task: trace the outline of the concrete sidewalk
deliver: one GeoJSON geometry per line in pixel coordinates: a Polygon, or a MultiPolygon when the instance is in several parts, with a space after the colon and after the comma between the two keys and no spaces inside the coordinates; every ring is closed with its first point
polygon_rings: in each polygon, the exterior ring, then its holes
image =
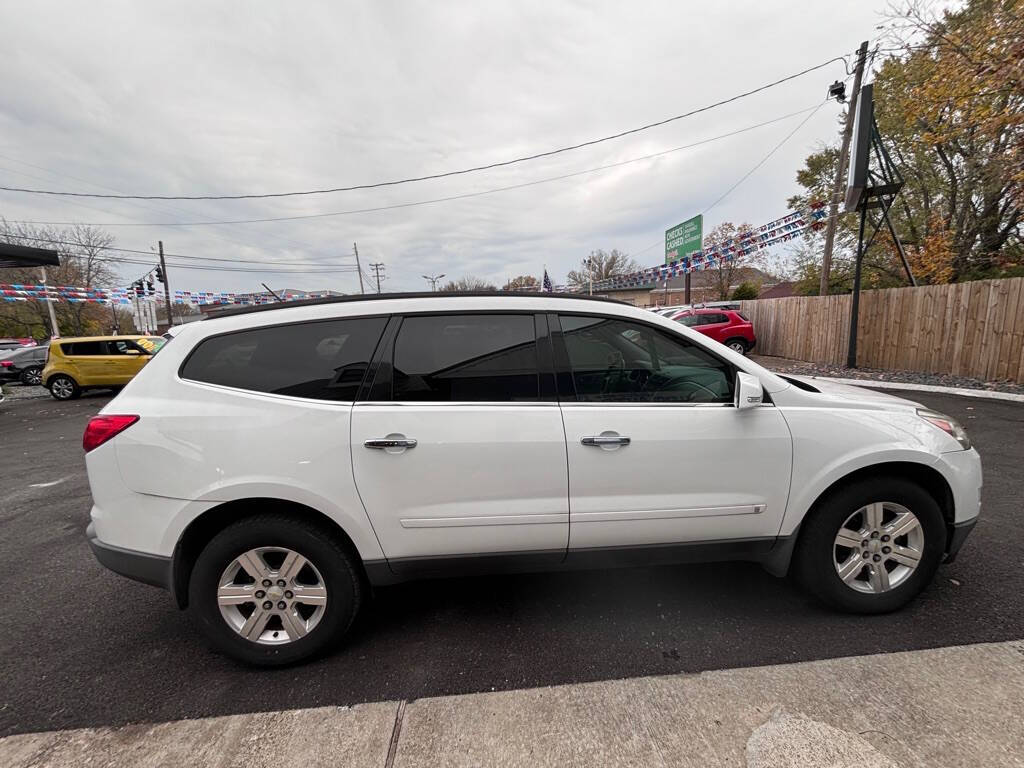
{"type": "Polygon", "coordinates": [[[33,766],[302,766],[401,766],[732,766],[813,768],[817,766],[1024,766],[1024,642],[1009,642],[660,677],[331,708],[240,715],[148,725],[17,735],[0,740],[0,765],[11,768],[33,766]]]}

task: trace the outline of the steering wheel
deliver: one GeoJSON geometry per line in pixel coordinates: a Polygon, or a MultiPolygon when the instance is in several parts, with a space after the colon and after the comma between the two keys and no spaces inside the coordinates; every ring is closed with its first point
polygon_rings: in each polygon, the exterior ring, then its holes
{"type": "Polygon", "coordinates": [[[717,401],[720,396],[708,387],[684,376],[677,376],[660,383],[658,388],[651,391],[655,393],[662,392],[681,386],[684,393],[687,389],[691,390],[682,398],[687,402],[694,402],[694,397],[702,391],[707,393],[710,397],[711,401],[717,401]]]}

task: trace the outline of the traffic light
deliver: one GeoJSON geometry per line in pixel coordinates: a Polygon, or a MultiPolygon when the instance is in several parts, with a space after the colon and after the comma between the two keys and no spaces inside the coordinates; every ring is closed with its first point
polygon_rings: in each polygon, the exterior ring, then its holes
{"type": "Polygon", "coordinates": [[[160,266],[155,267],[155,276],[156,280],[163,284],[164,278],[163,273],[160,266]]]}
{"type": "Polygon", "coordinates": [[[134,282],[133,285],[134,292],[137,298],[140,298],[144,296],[144,292],[143,285],[141,280],[134,282]]]}
{"type": "Polygon", "coordinates": [[[151,296],[155,294],[155,285],[152,279],[146,281],[147,296],[151,296]]]}

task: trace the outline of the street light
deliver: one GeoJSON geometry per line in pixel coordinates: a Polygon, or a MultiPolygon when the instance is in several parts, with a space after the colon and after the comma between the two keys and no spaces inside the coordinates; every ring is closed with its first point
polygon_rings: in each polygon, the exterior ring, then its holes
{"type": "Polygon", "coordinates": [[[420,275],[423,280],[430,281],[430,290],[436,293],[437,291],[437,283],[444,275],[443,271],[439,274],[436,274],[432,276],[428,274],[424,274],[420,275]]]}

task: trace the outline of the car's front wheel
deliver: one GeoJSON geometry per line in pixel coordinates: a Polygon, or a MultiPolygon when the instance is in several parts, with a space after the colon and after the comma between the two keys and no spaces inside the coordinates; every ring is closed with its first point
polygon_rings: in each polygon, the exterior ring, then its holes
{"type": "Polygon", "coordinates": [[[262,666],[279,666],[307,659],[335,645],[348,630],[359,608],[363,588],[357,564],[343,543],[325,529],[298,518],[271,512],[240,520],[221,531],[204,547],[191,574],[188,607],[214,648],[241,662],[262,666]]]}
{"type": "Polygon", "coordinates": [[[946,531],[942,512],[932,496],[915,483],[896,477],[864,480],[842,487],[818,504],[803,525],[794,562],[797,577],[806,589],[830,606],[855,613],[882,613],[900,608],[918,594],[932,579],[945,549],[946,531]]]}
{"type": "Polygon", "coordinates": [[[42,368],[38,366],[35,366],[24,369],[21,373],[19,378],[22,384],[28,386],[33,386],[41,384],[41,378],[42,368]]]}
{"type": "Polygon", "coordinates": [[[77,382],[69,376],[63,374],[59,374],[49,380],[48,387],[52,396],[59,401],[65,401],[75,399],[81,395],[81,389],[77,382]]]}

